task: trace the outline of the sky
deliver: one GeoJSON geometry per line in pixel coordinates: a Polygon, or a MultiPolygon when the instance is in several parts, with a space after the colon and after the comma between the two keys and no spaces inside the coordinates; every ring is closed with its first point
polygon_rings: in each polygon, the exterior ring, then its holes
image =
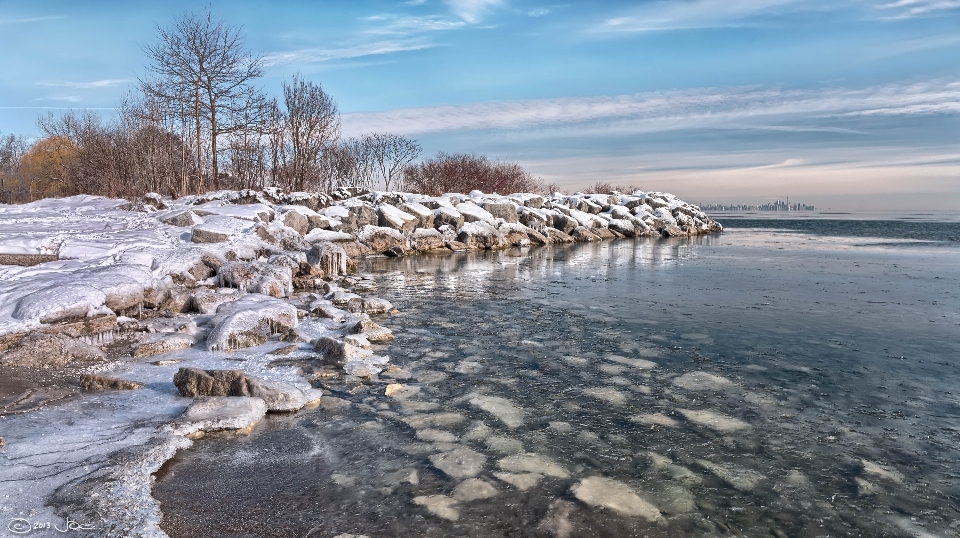
{"type": "Polygon", "coordinates": [[[265,56],[267,67],[259,85],[274,95],[295,72],[323,86],[338,102],[345,137],[375,131],[395,132],[420,140],[426,157],[441,151],[481,153],[493,159],[517,161],[542,179],[572,192],[599,181],[673,193],[693,203],[762,203],[780,199],[838,209],[960,209],[960,0],[725,0],[550,2],[510,0],[312,1],[115,2],[87,1],[0,2],[0,132],[37,137],[36,115],[68,108],[95,108],[107,116],[147,69],[142,47],[155,42],[157,27],[169,25],[177,15],[211,8],[215,15],[242,29],[248,48],[265,56]]]}

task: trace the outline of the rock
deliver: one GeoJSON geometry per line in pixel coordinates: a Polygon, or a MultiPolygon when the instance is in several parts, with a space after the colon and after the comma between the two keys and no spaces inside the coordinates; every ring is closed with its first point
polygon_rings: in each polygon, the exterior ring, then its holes
{"type": "Polygon", "coordinates": [[[344,372],[348,375],[363,378],[371,378],[383,371],[383,366],[389,362],[388,357],[372,355],[363,359],[357,359],[347,360],[343,365],[344,372]]]}
{"type": "Polygon", "coordinates": [[[475,478],[470,478],[460,483],[454,490],[452,496],[456,501],[463,502],[467,502],[494,497],[499,493],[497,489],[489,483],[483,480],[475,478]]]}
{"type": "Polygon", "coordinates": [[[284,297],[293,288],[292,281],[292,272],[291,268],[253,261],[249,262],[236,261],[226,263],[219,269],[219,276],[223,283],[251,293],[257,293],[274,297],[284,297]]]}
{"type": "Polygon", "coordinates": [[[302,251],[308,249],[310,245],[302,235],[292,228],[282,224],[260,224],[255,227],[255,232],[258,237],[268,244],[276,246],[284,250],[293,251],[302,251]]]}
{"type": "Polygon", "coordinates": [[[553,222],[552,227],[566,234],[571,234],[579,225],[577,220],[567,215],[560,213],[558,213],[553,216],[553,222]]]}
{"type": "Polygon", "coordinates": [[[503,248],[507,245],[504,238],[497,229],[485,222],[473,221],[463,225],[458,232],[457,240],[465,245],[469,249],[496,249],[503,248]]]}
{"type": "Polygon", "coordinates": [[[722,480],[726,482],[736,489],[745,492],[753,491],[766,477],[760,473],[755,471],[727,464],[720,464],[704,460],[696,460],[697,465],[709,471],[722,480]]]}
{"type": "Polygon", "coordinates": [[[412,215],[418,219],[416,226],[417,228],[432,229],[435,223],[433,210],[419,203],[412,202],[408,202],[403,204],[399,205],[398,209],[411,215],[412,215]]]}
{"type": "Polygon", "coordinates": [[[423,252],[445,249],[445,245],[442,234],[438,231],[434,229],[428,229],[418,228],[411,235],[410,239],[412,249],[423,252]]]}
{"type": "Polygon", "coordinates": [[[358,240],[369,247],[374,254],[381,254],[392,249],[398,249],[405,252],[409,247],[406,238],[397,230],[390,228],[366,225],[358,233],[358,240]]]}
{"type": "Polygon", "coordinates": [[[181,395],[185,397],[208,396],[252,397],[262,398],[268,411],[294,411],[303,407],[308,401],[307,394],[289,383],[261,380],[240,371],[232,370],[204,370],[193,368],[180,368],[175,375],[173,380],[181,395]]]}
{"type": "Polygon", "coordinates": [[[459,517],[459,512],[455,507],[457,502],[453,499],[442,495],[432,495],[428,496],[418,496],[413,499],[413,502],[418,505],[423,506],[431,513],[443,519],[451,521],[456,521],[459,517]]]}
{"type": "Polygon", "coordinates": [[[528,232],[533,232],[523,225],[518,223],[505,223],[498,224],[497,229],[504,238],[504,243],[509,246],[530,246],[530,241],[528,232]]]}
{"type": "Polygon", "coordinates": [[[509,223],[515,223],[519,222],[517,208],[514,204],[508,202],[502,203],[487,202],[482,204],[483,209],[490,213],[495,218],[500,218],[509,223]]]}
{"type": "Polygon", "coordinates": [[[384,299],[374,298],[364,298],[361,302],[361,311],[369,315],[377,315],[390,313],[393,309],[393,305],[388,301],[384,299]]]}
{"type": "Polygon", "coordinates": [[[537,454],[529,453],[508,456],[498,461],[498,466],[505,471],[516,473],[535,473],[560,478],[568,478],[569,474],[563,467],[551,459],[537,454]]]}
{"type": "Polygon", "coordinates": [[[460,203],[456,206],[456,210],[463,216],[465,223],[472,223],[493,220],[494,216],[484,209],[472,202],[468,201],[460,203]]]}
{"type": "Polygon", "coordinates": [[[392,331],[379,325],[371,320],[365,319],[361,319],[352,329],[354,333],[363,334],[371,343],[380,343],[389,341],[394,338],[392,331]]]}
{"type": "Polygon", "coordinates": [[[434,210],[434,226],[439,229],[441,226],[448,225],[455,229],[461,228],[465,222],[464,216],[454,208],[445,206],[441,206],[434,210]]]}
{"type": "Polygon", "coordinates": [[[450,427],[455,426],[463,422],[466,418],[464,415],[453,412],[443,412],[445,413],[424,414],[412,415],[402,418],[403,422],[412,428],[417,429],[421,429],[429,427],[450,427]]]}
{"type": "Polygon", "coordinates": [[[215,313],[218,307],[222,304],[240,299],[244,295],[241,290],[226,288],[219,288],[215,289],[205,288],[199,288],[191,295],[189,307],[195,311],[204,314],[210,314],[215,313]]]}
{"type": "Polygon", "coordinates": [[[448,249],[455,252],[468,250],[468,246],[464,243],[457,241],[448,241],[444,244],[448,249]]]}
{"type": "Polygon", "coordinates": [[[192,336],[184,334],[160,334],[149,337],[145,340],[135,345],[133,355],[136,358],[141,358],[188,348],[196,342],[192,336]]]}
{"type": "Polygon", "coordinates": [[[330,337],[320,337],[314,343],[314,350],[319,353],[329,363],[343,365],[350,361],[362,361],[372,356],[373,352],[330,337]]]}
{"type": "Polygon", "coordinates": [[[70,322],[60,323],[44,328],[42,332],[61,334],[74,338],[86,336],[92,336],[117,329],[117,316],[113,314],[108,314],[92,317],[88,317],[78,320],[70,322]]]}
{"type": "Polygon", "coordinates": [[[233,236],[242,234],[253,228],[253,222],[232,217],[222,216],[220,217],[213,217],[200,224],[194,226],[192,230],[191,239],[193,243],[207,244],[225,242],[233,236]]]}
{"type": "Polygon", "coordinates": [[[406,234],[411,233],[418,225],[420,219],[389,204],[381,204],[378,208],[379,219],[378,222],[379,226],[391,228],[406,234]]]}
{"type": "Polygon", "coordinates": [[[6,442],[5,438],[1,437],[0,438],[0,449],[4,448],[6,446],[6,442]]]}
{"type": "Polygon", "coordinates": [[[301,235],[308,233],[310,227],[308,217],[295,210],[290,210],[283,214],[280,220],[284,225],[294,230],[301,235]]]}
{"type": "Polygon", "coordinates": [[[296,307],[284,301],[261,295],[249,294],[238,300],[223,304],[217,310],[217,314],[211,321],[214,327],[207,337],[206,343],[208,350],[225,351],[262,344],[273,335],[285,332],[297,327],[298,319],[296,307]]]}
{"type": "Polygon", "coordinates": [[[469,401],[473,405],[493,415],[499,419],[510,428],[516,428],[523,424],[523,410],[515,405],[511,401],[501,397],[480,395],[473,395],[469,401]]]}
{"type": "Polygon", "coordinates": [[[637,234],[636,228],[631,220],[623,219],[612,219],[608,224],[610,230],[614,231],[628,237],[635,237],[637,234]]]}
{"type": "Polygon", "coordinates": [[[229,430],[238,430],[242,432],[248,432],[266,415],[267,407],[263,399],[252,397],[202,397],[195,399],[192,403],[176,421],[164,428],[168,432],[176,434],[189,436],[201,432],[211,432],[229,430]]]}
{"type": "Polygon", "coordinates": [[[450,451],[432,455],[429,459],[434,466],[453,478],[468,478],[475,477],[483,468],[486,462],[486,457],[482,454],[466,447],[460,447],[450,451]]]}
{"type": "Polygon", "coordinates": [[[731,417],[709,410],[701,410],[677,409],[687,420],[715,430],[722,433],[730,433],[738,431],[750,429],[751,425],[736,418],[731,417]]]}
{"type": "Polygon", "coordinates": [[[635,491],[625,484],[605,477],[589,477],[582,480],[571,488],[571,491],[577,499],[589,505],[607,508],[624,515],[631,516],[639,516],[653,522],[663,522],[664,518],[657,508],[637,495],[635,491]]]}
{"type": "Polygon", "coordinates": [[[612,231],[606,227],[601,227],[599,228],[593,228],[589,231],[595,235],[601,240],[607,240],[620,238],[625,236],[622,234],[617,234],[616,232],[612,231]]]}
{"type": "Polygon", "coordinates": [[[55,254],[22,254],[0,253],[0,265],[12,265],[25,267],[29,267],[58,260],[59,256],[55,254]]]}
{"type": "Polygon", "coordinates": [[[571,236],[575,241],[584,242],[591,242],[600,241],[600,237],[595,234],[589,229],[583,226],[578,226],[571,232],[571,236]]]}
{"type": "Polygon", "coordinates": [[[172,226],[181,227],[190,227],[195,225],[201,223],[201,219],[196,214],[191,211],[182,211],[161,219],[161,222],[172,226]]]}
{"type": "Polygon", "coordinates": [[[383,395],[399,400],[403,400],[414,396],[420,393],[420,387],[404,385],[397,383],[387,384],[383,395]]]}
{"type": "Polygon", "coordinates": [[[86,390],[135,390],[143,387],[142,383],[135,382],[112,377],[90,374],[84,374],[80,380],[80,388],[86,390]]]}
{"type": "Polygon", "coordinates": [[[573,526],[569,519],[576,507],[575,503],[561,499],[556,499],[548,505],[548,510],[537,526],[537,530],[550,533],[555,538],[569,538],[573,532],[573,526]]]}
{"type": "Polygon", "coordinates": [[[531,229],[543,232],[552,222],[552,218],[548,220],[546,212],[532,209],[527,207],[523,207],[519,211],[518,221],[531,229]]]}
{"type": "Polygon", "coordinates": [[[514,486],[522,491],[524,491],[536,486],[544,477],[544,475],[537,473],[519,473],[497,472],[493,475],[503,481],[514,486]]]}
{"type": "Polygon", "coordinates": [[[313,245],[306,253],[306,258],[309,265],[317,268],[321,271],[323,275],[332,276],[338,276],[345,275],[347,271],[347,255],[343,247],[331,242],[320,242],[313,245]]]}
{"type": "Polygon", "coordinates": [[[564,232],[560,230],[552,228],[546,228],[546,234],[551,243],[560,244],[572,243],[576,240],[564,232]]]}
{"type": "Polygon", "coordinates": [[[661,233],[664,237],[685,237],[689,235],[687,232],[675,225],[669,225],[662,230],[661,233]]]}
{"type": "Polygon", "coordinates": [[[187,290],[173,290],[170,294],[167,300],[161,305],[161,310],[177,314],[178,313],[187,313],[192,307],[192,298],[193,294],[187,290]]]}
{"type": "Polygon", "coordinates": [[[731,387],[733,384],[729,379],[702,371],[690,372],[673,379],[672,383],[677,386],[689,390],[723,390],[731,387]]]}
{"type": "Polygon", "coordinates": [[[29,334],[0,355],[0,365],[31,368],[61,368],[67,366],[90,365],[104,362],[108,358],[99,348],[76,339],[60,334],[49,334],[34,332],[29,334]]]}

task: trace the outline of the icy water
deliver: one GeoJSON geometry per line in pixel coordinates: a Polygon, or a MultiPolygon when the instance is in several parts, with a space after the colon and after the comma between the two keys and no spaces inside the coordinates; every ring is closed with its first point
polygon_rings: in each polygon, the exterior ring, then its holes
{"type": "Polygon", "coordinates": [[[752,229],[730,221],[723,235],[689,240],[653,241],[628,240],[554,248],[367,261],[363,269],[377,276],[379,296],[392,300],[402,313],[382,320],[398,337],[383,350],[405,371],[366,385],[328,377],[316,382],[335,397],[317,410],[268,417],[250,436],[201,439],[162,470],[154,490],[164,512],[163,528],[172,536],[335,536],[345,533],[383,536],[793,536],[960,536],[960,249],[948,239],[888,237],[879,221],[871,234],[830,234],[830,223],[785,227],[771,221],[752,229]],[[401,383],[405,388],[387,398],[386,383],[401,383]],[[580,482],[608,478],[590,493],[580,482]],[[654,506],[660,516],[636,508],[654,506]]]}

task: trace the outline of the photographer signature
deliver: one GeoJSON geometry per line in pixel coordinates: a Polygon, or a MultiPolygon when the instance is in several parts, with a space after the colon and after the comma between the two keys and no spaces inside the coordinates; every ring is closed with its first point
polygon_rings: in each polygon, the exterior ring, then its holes
{"type": "Polygon", "coordinates": [[[64,533],[72,531],[87,531],[96,529],[93,524],[82,524],[67,517],[62,527],[58,524],[52,524],[49,522],[32,522],[24,518],[12,518],[7,526],[7,530],[15,534],[27,534],[34,531],[45,530],[54,530],[58,532],[64,533]]]}

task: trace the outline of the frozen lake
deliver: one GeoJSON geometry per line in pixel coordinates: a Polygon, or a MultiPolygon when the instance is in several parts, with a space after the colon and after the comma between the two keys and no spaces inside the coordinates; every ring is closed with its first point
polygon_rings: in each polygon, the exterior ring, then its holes
{"type": "Polygon", "coordinates": [[[320,408],[291,415],[272,415],[247,437],[206,438],[184,451],[161,471],[154,492],[164,512],[163,528],[172,536],[337,536],[344,533],[380,536],[960,536],[960,247],[953,222],[901,233],[882,221],[855,227],[830,221],[730,221],[723,235],[687,240],[627,240],[553,248],[367,260],[362,268],[378,280],[377,295],[393,302],[402,312],[383,321],[397,336],[383,351],[405,371],[371,384],[352,385],[327,377],[314,383],[336,397],[320,408]]]}

